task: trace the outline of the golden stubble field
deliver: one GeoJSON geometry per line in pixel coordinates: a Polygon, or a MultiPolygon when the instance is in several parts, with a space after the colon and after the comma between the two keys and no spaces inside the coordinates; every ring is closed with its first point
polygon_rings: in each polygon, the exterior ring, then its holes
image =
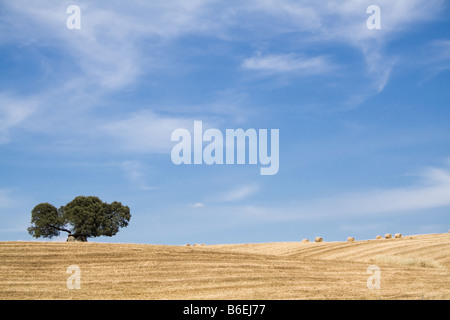
{"type": "Polygon", "coordinates": [[[282,299],[450,299],[450,234],[410,235],[401,239],[390,239],[343,242],[303,243],[299,242],[194,246],[173,246],[130,244],[43,242],[0,242],[0,299],[199,299],[228,300],[240,299],[273,300],[282,299]],[[371,264],[380,268],[380,289],[368,289],[367,284],[368,274],[367,269],[371,264]],[[66,272],[71,264],[80,268],[80,289],[68,289],[67,279],[72,275],[66,272]]]}

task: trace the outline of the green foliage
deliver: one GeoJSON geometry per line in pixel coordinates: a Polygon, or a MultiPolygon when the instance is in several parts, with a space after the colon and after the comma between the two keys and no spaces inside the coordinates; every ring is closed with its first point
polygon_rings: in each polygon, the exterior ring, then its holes
{"type": "Polygon", "coordinates": [[[75,237],[85,238],[89,237],[110,236],[114,236],[118,232],[120,228],[127,226],[131,216],[129,207],[123,205],[119,202],[114,202],[110,204],[102,201],[97,197],[93,196],[79,196],[58,210],[53,206],[47,203],[43,203],[36,206],[32,212],[32,226],[28,228],[29,233],[36,238],[41,237],[51,237],[59,235],[59,231],[64,231],[75,237]]]}
{"type": "Polygon", "coordinates": [[[28,232],[32,235],[37,238],[42,237],[46,237],[51,238],[60,234],[61,229],[64,225],[63,219],[57,209],[52,205],[48,203],[41,203],[36,206],[31,212],[32,216],[31,222],[32,226],[28,228],[28,232]]]}

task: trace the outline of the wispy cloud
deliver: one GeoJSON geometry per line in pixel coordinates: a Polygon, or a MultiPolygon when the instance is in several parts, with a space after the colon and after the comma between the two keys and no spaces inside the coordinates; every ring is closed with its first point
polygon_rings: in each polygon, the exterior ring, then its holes
{"type": "Polygon", "coordinates": [[[347,217],[384,214],[406,214],[416,211],[450,206],[450,168],[427,168],[417,174],[419,180],[408,186],[389,189],[382,189],[349,193],[345,193],[326,198],[319,198],[307,200],[287,206],[268,207],[256,206],[245,206],[233,210],[243,216],[252,217],[257,217],[271,221],[308,220],[315,219],[334,218],[338,219],[347,217]]]}
{"type": "Polygon", "coordinates": [[[382,92],[388,82],[390,76],[392,71],[396,64],[398,59],[394,57],[387,57],[375,51],[376,52],[365,52],[365,58],[367,65],[367,72],[371,77],[373,82],[372,87],[375,94],[382,92]]]}
{"type": "Polygon", "coordinates": [[[206,207],[205,206],[205,204],[200,202],[195,202],[197,203],[190,203],[189,206],[190,207],[195,209],[200,208],[206,207]]]}
{"type": "MultiPolygon", "coordinates": [[[[383,49],[382,44],[393,38],[395,34],[406,29],[412,24],[435,17],[445,3],[444,1],[406,0],[393,1],[381,0],[376,3],[382,8],[383,18],[382,32],[374,32],[365,28],[366,10],[371,1],[348,0],[336,2],[331,0],[318,2],[285,0],[276,1],[266,0],[227,4],[202,0],[188,2],[179,0],[168,3],[164,1],[136,1],[130,6],[120,1],[109,1],[107,6],[96,2],[81,3],[82,21],[82,29],[78,31],[70,31],[65,28],[66,10],[71,1],[40,1],[38,5],[22,5],[16,2],[3,3],[8,16],[4,17],[9,27],[15,33],[5,33],[5,39],[19,38],[24,43],[39,42],[41,46],[52,46],[63,50],[74,58],[89,82],[95,81],[97,85],[113,89],[129,84],[142,74],[162,65],[156,61],[163,56],[161,49],[181,36],[196,34],[217,37],[228,35],[228,40],[239,40],[239,33],[230,32],[238,28],[247,34],[252,32],[256,39],[269,39],[283,33],[296,32],[301,33],[300,45],[331,40],[347,43],[361,48],[365,51],[383,49]],[[36,28],[42,32],[36,33],[36,28]]],[[[264,67],[266,61],[272,61],[278,66],[278,70],[311,68],[315,70],[324,63],[323,57],[304,58],[288,56],[282,57],[269,56],[259,61],[247,61],[248,66],[264,67]],[[282,62],[279,58],[287,59],[288,63],[282,62]]]]}
{"type": "Polygon", "coordinates": [[[138,189],[146,191],[156,189],[147,185],[146,176],[144,171],[144,167],[140,161],[133,161],[129,160],[121,163],[121,167],[123,168],[126,177],[133,186],[138,189]]]}
{"type": "Polygon", "coordinates": [[[158,68],[162,65],[154,61],[154,57],[161,57],[159,48],[164,47],[164,43],[181,35],[208,30],[208,21],[199,17],[203,14],[201,8],[207,1],[175,1],[168,4],[162,1],[145,2],[141,1],[134,2],[132,6],[121,1],[111,1],[106,5],[97,2],[91,1],[80,4],[82,26],[80,30],[73,31],[66,28],[66,8],[73,2],[49,0],[27,5],[15,2],[7,2],[2,4],[7,14],[3,17],[6,21],[7,30],[14,30],[14,32],[4,32],[5,37],[1,41],[19,41],[24,45],[36,44],[43,48],[50,47],[64,53],[67,57],[71,57],[73,63],[79,67],[79,73],[69,75],[82,77],[87,85],[95,85],[102,89],[111,90],[121,88],[132,83],[142,74],[153,68],[158,68]]]}
{"type": "MultiPolygon", "coordinates": [[[[205,0],[187,1],[135,1],[132,6],[122,1],[109,1],[107,5],[91,1],[81,3],[82,30],[67,30],[66,25],[66,8],[73,2],[50,0],[36,3],[11,1],[2,3],[2,26],[0,43],[14,43],[22,47],[30,47],[44,51],[50,48],[53,53],[64,57],[65,66],[70,66],[70,71],[53,70],[54,81],[49,81],[41,90],[46,91],[45,104],[39,104],[38,109],[47,108],[52,110],[52,116],[44,120],[48,129],[64,122],[64,132],[70,132],[70,125],[77,117],[70,117],[71,121],[62,118],[70,114],[69,109],[76,109],[81,116],[92,116],[82,112],[89,106],[93,108],[97,106],[92,101],[135,84],[141,77],[151,75],[162,68],[172,68],[181,59],[173,59],[176,51],[176,41],[184,36],[198,35],[240,43],[246,35],[253,39],[250,45],[257,47],[259,43],[270,43],[283,34],[298,33],[298,41],[285,51],[278,49],[277,54],[263,48],[264,54],[257,54],[236,64],[236,68],[268,75],[288,74],[304,76],[330,73],[335,65],[335,57],[319,53],[306,54],[308,48],[331,41],[357,48],[365,55],[368,77],[372,79],[371,89],[361,93],[352,92],[351,102],[361,103],[367,97],[380,92],[384,89],[396,64],[396,58],[385,54],[384,47],[397,35],[419,21],[436,18],[445,3],[444,1],[406,0],[393,1],[381,0],[377,3],[382,7],[382,30],[369,30],[365,27],[366,9],[370,1],[349,0],[336,2],[331,0],[318,2],[285,0],[275,1],[270,0],[229,3],[213,2],[205,0]],[[67,107],[62,111],[51,107],[59,104],[64,96],[67,107]]],[[[1,127],[0,142],[8,142],[10,129],[28,118],[35,110],[31,103],[12,108],[0,106],[1,127]]],[[[125,135],[133,135],[124,120],[102,125],[104,129],[125,127],[125,135]]],[[[155,148],[154,137],[139,145],[155,148]]],[[[38,127],[30,123],[29,130],[43,130],[38,127]]],[[[152,130],[143,128],[138,121],[139,132],[152,130]]],[[[210,111],[229,108],[213,108],[210,103],[210,111]]],[[[447,41],[438,45],[445,49],[447,41]]],[[[4,94],[0,99],[9,100],[4,94]]],[[[181,107],[174,111],[186,111],[181,107]]]]}
{"type": "Polygon", "coordinates": [[[249,184],[251,185],[246,185],[240,186],[228,191],[223,193],[218,196],[217,197],[216,201],[221,202],[235,202],[240,201],[254,194],[260,189],[258,185],[254,184],[249,184]]]}
{"type": "Polygon", "coordinates": [[[0,92],[0,144],[6,143],[10,141],[10,130],[24,121],[36,111],[37,105],[32,99],[13,97],[0,92]]]}
{"type": "Polygon", "coordinates": [[[438,40],[434,40],[431,45],[437,50],[437,53],[434,58],[435,59],[439,61],[449,61],[450,59],[450,39],[440,39],[438,40]]]}
{"type": "Polygon", "coordinates": [[[92,130],[93,134],[100,138],[101,137],[108,139],[121,150],[131,151],[137,153],[169,153],[172,146],[170,139],[172,131],[179,128],[185,128],[190,129],[193,125],[193,119],[186,119],[159,115],[153,112],[144,110],[144,111],[137,112],[124,119],[106,121],[92,130]]]}
{"type": "MultiPolygon", "coordinates": [[[[278,1],[266,0],[254,4],[246,3],[245,9],[254,14],[262,21],[271,21],[265,25],[258,25],[266,40],[278,37],[283,34],[298,33],[298,41],[296,46],[289,46],[288,53],[247,58],[242,65],[247,69],[272,71],[272,75],[281,72],[290,72],[294,70],[313,71],[309,74],[323,73],[330,67],[330,63],[320,55],[307,58],[295,58],[298,53],[291,50],[296,47],[300,52],[311,47],[317,47],[322,44],[332,42],[354,48],[362,53],[365,59],[366,71],[364,80],[367,84],[365,89],[360,92],[352,92],[348,98],[351,103],[350,109],[356,107],[368,98],[382,92],[386,86],[399,58],[388,54],[386,48],[389,44],[405,32],[409,32],[422,22],[436,19],[442,14],[445,1],[407,0],[392,1],[381,0],[376,3],[381,8],[382,16],[381,30],[369,30],[366,26],[366,20],[369,16],[366,12],[367,7],[373,3],[369,1],[352,0],[338,1],[302,1],[282,0],[278,1]],[[265,19],[259,18],[258,13],[264,15],[265,19]]],[[[258,19],[253,19],[252,22],[257,24],[258,19]]]]}
{"type": "Polygon", "coordinates": [[[419,60],[419,64],[428,66],[427,67],[429,74],[423,82],[425,82],[435,77],[442,72],[450,69],[450,39],[438,39],[430,42],[426,47],[426,51],[422,52],[422,54],[419,58],[415,57],[415,62],[419,60]]]}
{"type": "Polygon", "coordinates": [[[280,54],[276,55],[274,54],[265,56],[257,55],[247,59],[245,59],[241,66],[243,69],[263,72],[265,74],[288,73],[294,73],[298,75],[309,75],[325,73],[335,68],[324,56],[310,57],[292,54],[280,54]]]}
{"type": "Polygon", "coordinates": [[[370,86],[360,97],[370,97],[383,91],[397,62],[399,57],[387,54],[385,50],[388,44],[400,36],[404,31],[410,31],[420,22],[436,19],[445,5],[444,1],[431,2],[423,0],[415,0],[409,1],[405,0],[397,1],[381,0],[376,3],[381,9],[381,30],[370,30],[364,26],[368,15],[360,15],[373,2],[354,0],[347,0],[338,2],[328,0],[323,18],[323,32],[319,39],[329,40],[335,39],[359,49],[365,57],[368,78],[373,80],[370,86]]]}

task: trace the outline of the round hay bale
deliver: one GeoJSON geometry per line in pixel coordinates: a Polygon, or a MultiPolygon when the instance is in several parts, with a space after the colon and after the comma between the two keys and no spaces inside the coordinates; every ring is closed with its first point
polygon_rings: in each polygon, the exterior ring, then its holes
{"type": "Polygon", "coordinates": [[[392,234],[386,233],[385,235],[385,239],[391,239],[392,238],[392,234]]]}
{"type": "Polygon", "coordinates": [[[184,245],[188,247],[192,245],[189,244],[184,245]]]}
{"type": "Polygon", "coordinates": [[[77,236],[69,235],[66,241],[69,242],[87,242],[87,238],[84,236],[77,236]]]}
{"type": "Polygon", "coordinates": [[[323,242],[323,238],[319,237],[316,237],[315,240],[315,242],[323,242]]]}
{"type": "Polygon", "coordinates": [[[376,238],[377,239],[382,239],[382,236],[381,235],[377,235],[376,238]]]}
{"type": "Polygon", "coordinates": [[[347,240],[349,242],[354,242],[355,240],[355,238],[353,237],[348,237],[347,240]]]}
{"type": "Polygon", "coordinates": [[[400,233],[395,233],[395,235],[394,235],[396,239],[402,238],[402,234],[400,233]]]}
{"type": "Polygon", "coordinates": [[[309,240],[308,239],[304,239],[303,238],[302,243],[309,243],[309,240]]]}

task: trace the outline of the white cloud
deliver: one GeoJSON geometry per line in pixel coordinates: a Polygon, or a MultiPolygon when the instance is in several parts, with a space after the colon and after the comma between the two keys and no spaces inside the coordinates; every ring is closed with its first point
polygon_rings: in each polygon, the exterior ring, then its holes
{"type": "Polygon", "coordinates": [[[398,58],[389,55],[384,52],[387,44],[391,42],[403,32],[414,30],[415,26],[423,21],[437,19],[444,5],[444,1],[431,2],[424,0],[403,0],[397,1],[381,0],[376,3],[381,9],[381,30],[370,30],[364,25],[369,15],[365,13],[365,9],[373,3],[369,1],[351,0],[345,1],[328,1],[322,19],[322,32],[318,39],[328,41],[338,40],[360,49],[365,58],[368,76],[372,79],[373,91],[365,94],[366,97],[383,91],[396,64],[398,58]]]}
{"type": "Polygon", "coordinates": [[[442,72],[450,69],[450,39],[440,39],[438,40],[432,40],[425,48],[427,49],[422,52],[422,56],[419,58],[415,57],[415,61],[426,66],[428,72],[430,73],[423,82],[425,82],[435,77],[442,72]]]}
{"type": "Polygon", "coordinates": [[[0,94],[0,144],[6,143],[10,141],[10,130],[14,127],[20,124],[29,117],[36,111],[36,103],[29,99],[23,99],[14,97],[1,93],[0,94]]]}
{"type": "MultiPolygon", "coordinates": [[[[15,2],[9,2],[5,5],[8,10],[8,25],[15,33],[8,35],[6,39],[14,38],[22,44],[28,45],[32,44],[41,47],[50,47],[54,50],[64,53],[66,57],[72,57],[73,64],[78,65],[82,71],[82,76],[86,85],[96,85],[103,88],[113,89],[129,84],[138,74],[137,62],[138,58],[136,50],[130,43],[132,34],[125,35],[123,30],[127,30],[128,16],[120,14],[120,11],[104,9],[99,5],[92,3],[81,5],[81,17],[82,25],[81,30],[67,30],[66,25],[66,20],[68,16],[66,12],[69,2],[53,1],[42,1],[26,4],[15,2]]],[[[60,72],[61,76],[69,76],[63,72],[60,72]]],[[[71,74],[72,78],[81,75],[71,74]]]]}
{"type": "Polygon", "coordinates": [[[371,48],[367,49],[365,48],[364,52],[365,56],[365,60],[367,65],[367,72],[372,79],[373,83],[372,87],[373,87],[376,93],[381,93],[388,82],[391,73],[396,64],[398,59],[393,57],[387,57],[383,55],[377,51],[371,52],[371,48]]]}
{"type": "MultiPolygon", "coordinates": [[[[361,93],[352,93],[359,97],[359,101],[354,107],[369,97],[381,92],[386,86],[398,59],[385,53],[385,47],[403,32],[412,30],[423,21],[437,19],[442,14],[445,1],[407,0],[392,1],[388,0],[381,0],[376,3],[381,9],[381,30],[369,30],[366,26],[366,21],[369,16],[366,12],[367,7],[374,3],[370,1],[352,0],[337,1],[331,0],[322,1],[266,0],[258,1],[254,0],[241,6],[256,17],[248,24],[264,21],[265,25],[259,23],[260,33],[265,35],[265,39],[274,39],[282,34],[298,33],[298,42],[297,46],[301,51],[325,43],[338,43],[354,47],[364,55],[367,68],[367,77],[371,82],[365,91],[361,93]],[[264,14],[264,20],[258,14],[264,14]]],[[[276,72],[289,72],[311,67],[312,74],[321,73],[328,69],[329,63],[320,56],[304,60],[292,58],[295,54],[290,47],[288,54],[246,59],[243,64],[248,69],[255,69],[276,72]]]]}
{"type": "Polygon", "coordinates": [[[49,47],[63,53],[67,57],[71,57],[74,64],[78,65],[81,70],[85,85],[94,85],[106,90],[114,90],[131,84],[141,75],[153,69],[162,68],[162,63],[154,59],[164,59],[161,50],[174,39],[182,35],[212,33],[217,23],[206,8],[211,2],[204,0],[184,1],[180,0],[170,1],[133,1],[131,6],[129,2],[117,1],[110,1],[106,4],[95,1],[88,1],[79,4],[81,12],[81,30],[68,30],[66,26],[67,13],[66,9],[73,1],[47,0],[49,1],[7,2],[2,4],[5,13],[2,17],[7,28],[1,35],[5,36],[0,41],[11,41],[18,42],[22,45],[36,45],[40,47],[49,47]]]}
{"type": "Polygon", "coordinates": [[[200,202],[195,202],[197,203],[191,203],[190,202],[189,207],[196,209],[194,208],[201,208],[205,207],[205,204],[200,202]]]}
{"type": "Polygon", "coordinates": [[[149,111],[142,111],[132,114],[129,118],[112,121],[107,121],[93,129],[93,134],[112,139],[112,144],[116,145],[119,149],[139,153],[169,153],[174,144],[170,141],[171,134],[175,129],[182,128],[190,129],[193,125],[193,119],[173,118],[159,115],[149,111]]]}
{"type": "Polygon", "coordinates": [[[140,161],[133,161],[129,160],[121,163],[121,166],[125,173],[126,177],[129,181],[135,188],[147,191],[155,189],[147,185],[144,167],[140,161]]]}
{"type": "MultiPolygon", "coordinates": [[[[336,1],[332,0],[318,1],[272,0],[256,0],[247,3],[247,10],[263,12],[275,19],[278,25],[284,25],[284,31],[304,31],[311,32],[310,38],[314,40],[327,41],[331,40],[348,42],[357,45],[364,41],[384,41],[394,37],[395,33],[406,30],[415,24],[423,21],[435,19],[445,5],[445,0],[440,0],[431,2],[424,0],[399,0],[395,1],[385,0],[380,0],[375,3],[381,8],[382,33],[366,28],[366,21],[369,16],[366,12],[368,6],[374,4],[371,0],[350,0],[336,1]],[[254,5],[255,1],[261,5],[254,5]]],[[[266,25],[269,30],[273,25],[266,25]]]]}
{"type": "Polygon", "coordinates": [[[434,59],[441,61],[446,61],[450,60],[450,40],[448,39],[440,39],[438,40],[434,40],[431,45],[438,52],[435,55],[434,59]]]}
{"type": "Polygon", "coordinates": [[[384,214],[407,214],[410,212],[450,206],[450,168],[428,168],[419,173],[420,180],[412,185],[397,188],[366,191],[351,193],[345,193],[326,198],[320,198],[307,200],[286,206],[271,207],[253,206],[244,206],[233,210],[234,214],[252,218],[256,217],[263,220],[274,221],[304,220],[345,217],[384,214]]]}
{"type": "Polygon", "coordinates": [[[259,190],[259,186],[255,184],[250,184],[252,185],[247,185],[239,186],[218,196],[216,200],[220,202],[236,202],[244,199],[254,194],[259,190]]]}
{"type": "MultiPolygon", "coordinates": [[[[407,29],[419,21],[436,17],[445,2],[420,0],[402,1],[379,1],[383,19],[381,32],[366,29],[365,22],[367,15],[365,10],[370,3],[358,0],[332,1],[253,0],[233,3],[203,0],[187,1],[134,1],[132,6],[122,1],[110,1],[106,4],[90,1],[80,3],[82,24],[81,30],[70,30],[66,29],[67,7],[72,1],[44,1],[8,1],[2,3],[2,28],[0,32],[0,43],[11,43],[25,47],[50,48],[78,67],[71,71],[53,70],[58,76],[56,83],[37,99],[33,97],[17,99],[7,95],[0,95],[0,143],[9,142],[11,129],[21,124],[25,125],[29,131],[52,134],[58,129],[61,133],[55,138],[76,143],[86,136],[79,131],[86,131],[99,136],[113,137],[123,149],[141,152],[166,152],[171,146],[165,139],[173,128],[184,127],[188,121],[179,116],[180,112],[195,112],[194,106],[174,108],[177,117],[159,116],[154,113],[139,113],[114,121],[92,119],[96,114],[85,112],[90,108],[96,108],[98,99],[105,104],[104,97],[136,82],[141,75],[151,75],[153,71],[162,68],[174,68],[170,56],[178,53],[174,40],[186,35],[205,35],[237,42],[244,41],[270,43],[281,34],[298,33],[298,42],[284,53],[256,55],[241,62],[241,68],[267,74],[289,73],[295,75],[310,75],[327,73],[334,67],[328,56],[317,54],[302,55],[310,46],[331,41],[350,45],[360,49],[366,58],[367,72],[373,81],[371,92],[354,93],[353,102],[360,103],[368,96],[381,92],[387,84],[397,58],[387,56],[383,51],[385,44],[392,40],[397,33],[407,29]],[[45,117],[26,122],[38,109],[45,117]],[[303,50],[294,53],[292,48],[303,50]]],[[[230,107],[228,101],[225,105],[220,103],[205,104],[199,110],[209,112],[216,116],[232,110],[235,117],[242,116],[244,108],[230,107]]],[[[440,46],[446,48],[446,41],[440,46]]]]}
{"type": "MultiPolygon", "coordinates": [[[[375,32],[365,27],[366,9],[372,2],[359,0],[331,1],[255,0],[233,3],[203,0],[189,1],[134,1],[132,6],[122,1],[110,1],[106,4],[91,1],[80,4],[82,24],[81,30],[67,30],[65,22],[67,15],[65,9],[73,2],[51,0],[25,3],[15,1],[5,2],[5,23],[8,27],[2,41],[19,38],[22,43],[58,48],[74,58],[74,62],[83,70],[86,82],[110,89],[120,88],[131,83],[139,76],[161,66],[162,48],[178,37],[191,34],[204,35],[241,41],[241,35],[250,33],[254,39],[270,39],[284,33],[299,32],[299,44],[334,41],[348,43],[367,52],[384,48],[382,44],[392,38],[396,32],[403,31],[419,21],[435,18],[445,1],[407,0],[390,1],[381,0],[376,3],[382,8],[382,32],[375,32]]],[[[260,61],[248,61],[244,64],[265,68],[265,62],[273,62],[279,66],[277,70],[306,69],[321,71],[324,63],[323,57],[303,58],[284,57],[288,64],[275,57],[270,56],[260,61]]]]}
{"type": "Polygon", "coordinates": [[[241,67],[248,70],[252,70],[261,71],[268,74],[279,73],[289,73],[294,72],[300,75],[308,75],[324,73],[328,72],[334,68],[323,56],[312,57],[308,57],[292,54],[283,54],[262,56],[260,54],[244,60],[241,67]]]}

